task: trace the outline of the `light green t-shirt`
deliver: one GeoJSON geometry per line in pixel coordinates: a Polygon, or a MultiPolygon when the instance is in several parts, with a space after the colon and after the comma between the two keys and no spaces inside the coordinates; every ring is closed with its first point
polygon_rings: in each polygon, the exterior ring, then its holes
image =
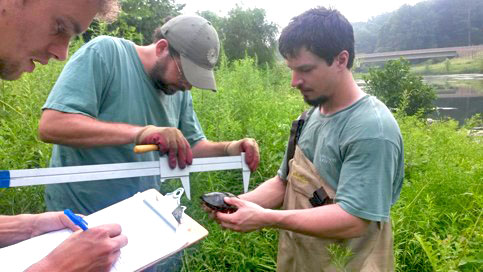
{"type": "MultiPolygon", "coordinates": [[[[312,108],[304,125],[298,142],[298,146],[307,158],[313,163],[321,177],[336,191],[335,202],[341,206],[345,211],[355,216],[372,221],[388,221],[391,207],[399,197],[404,174],[403,143],[399,127],[393,116],[386,106],[374,97],[367,95],[349,107],[331,115],[323,115],[318,108],[312,108]]],[[[284,160],[278,172],[282,180],[286,180],[286,164],[287,154],[285,154],[284,160]]]]}
{"type": "MultiPolygon", "coordinates": [[[[77,51],[67,63],[52,90],[43,108],[89,116],[102,121],[127,123],[140,126],[151,125],[166,127],[176,127],[181,130],[186,138],[192,146],[205,137],[193,108],[191,93],[179,91],[173,95],[167,95],[155,89],[153,83],[145,71],[132,42],[118,38],[102,36],[92,40],[77,51]]],[[[104,180],[50,185],[46,186],[46,202],[48,210],[60,210],[69,208],[78,213],[89,214],[129,197],[137,192],[152,188],[159,188],[159,176],[104,180]]],[[[127,145],[92,148],[76,148],[60,145],[54,145],[50,167],[133,162],[158,160],[159,156],[157,152],[150,152],[143,154],[134,154],[132,143],[127,145]]]]}

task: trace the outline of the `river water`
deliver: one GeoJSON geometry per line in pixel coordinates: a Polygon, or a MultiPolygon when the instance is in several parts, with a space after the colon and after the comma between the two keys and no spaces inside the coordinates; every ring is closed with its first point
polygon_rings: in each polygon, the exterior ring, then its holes
{"type": "MultiPolygon", "coordinates": [[[[424,82],[433,86],[437,94],[437,98],[434,103],[437,108],[436,112],[429,117],[435,119],[440,119],[451,118],[458,121],[461,124],[467,119],[478,113],[483,114],[483,74],[457,74],[453,75],[422,76],[424,82]]],[[[363,86],[365,85],[363,80],[357,80],[358,85],[363,86]]]]}
{"type": "Polygon", "coordinates": [[[444,118],[449,117],[463,123],[465,119],[469,118],[478,113],[483,114],[483,74],[458,74],[456,75],[423,76],[423,80],[427,83],[433,85],[438,95],[435,105],[437,106],[437,112],[431,117],[436,118],[444,118]]]}

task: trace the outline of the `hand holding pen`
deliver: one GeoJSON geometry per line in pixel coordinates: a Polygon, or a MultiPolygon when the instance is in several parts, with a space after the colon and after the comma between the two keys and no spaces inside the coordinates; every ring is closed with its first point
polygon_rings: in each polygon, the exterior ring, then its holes
{"type": "Polygon", "coordinates": [[[63,214],[59,212],[52,214],[60,217],[56,221],[73,230],[77,230],[47,256],[39,262],[28,268],[26,271],[47,271],[51,272],[58,271],[85,271],[89,272],[100,271],[109,271],[120,255],[120,249],[128,244],[127,237],[121,234],[121,226],[117,224],[108,224],[89,228],[88,231],[79,231],[79,227],[84,230],[87,230],[87,222],[80,216],[74,214],[70,211],[63,214]]]}
{"type": "Polygon", "coordinates": [[[80,227],[83,231],[85,231],[89,228],[87,226],[88,224],[82,217],[73,213],[70,209],[66,209],[65,211],[64,209],[64,214],[76,225],[80,227]]]}

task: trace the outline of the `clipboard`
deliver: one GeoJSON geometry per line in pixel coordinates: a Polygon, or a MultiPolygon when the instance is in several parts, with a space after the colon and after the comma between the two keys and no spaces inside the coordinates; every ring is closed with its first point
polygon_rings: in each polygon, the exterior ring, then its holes
{"type": "MultiPolygon", "coordinates": [[[[128,245],[121,249],[121,255],[112,268],[111,272],[141,271],[166,258],[190,246],[204,238],[208,235],[208,231],[194,220],[184,213],[179,224],[171,213],[179,204],[179,198],[183,192],[181,187],[179,189],[169,194],[163,195],[154,189],[147,190],[83,218],[88,222],[89,228],[108,223],[117,223],[121,225],[123,234],[128,237],[128,245]]],[[[65,229],[44,234],[4,248],[0,249],[0,264],[3,271],[23,271],[46,256],[72,233],[72,230],[65,229]]]]}

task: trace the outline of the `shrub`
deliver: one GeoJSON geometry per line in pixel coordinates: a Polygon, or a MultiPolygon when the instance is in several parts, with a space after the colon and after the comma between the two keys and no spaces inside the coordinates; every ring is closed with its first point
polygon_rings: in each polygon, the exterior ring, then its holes
{"type": "Polygon", "coordinates": [[[411,73],[410,71],[410,65],[407,60],[401,59],[388,61],[382,69],[378,68],[370,68],[368,74],[363,76],[366,86],[365,91],[377,97],[386,104],[389,108],[402,110],[408,115],[414,115],[418,113],[425,115],[434,111],[434,107],[433,103],[436,98],[436,94],[433,88],[422,81],[422,77],[411,73]],[[407,103],[402,103],[405,98],[408,100],[407,103]]]}
{"type": "MultiPolygon", "coordinates": [[[[483,178],[483,145],[478,137],[468,136],[467,128],[459,128],[455,121],[438,122],[430,125],[415,116],[397,115],[404,141],[405,169],[405,179],[400,199],[392,209],[391,216],[393,225],[396,271],[483,271],[481,259],[483,200],[482,186],[483,178]]],[[[274,175],[280,165],[287,142],[291,121],[306,108],[298,92],[290,88],[289,72],[281,66],[263,69],[258,68],[254,59],[244,59],[229,64],[224,59],[217,72],[218,93],[193,90],[194,106],[208,139],[216,141],[253,137],[260,143],[261,162],[258,170],[250,178],[250,190],[274,175]]],[[[196,173],[191,176],[191,187],[192,201],[182,200],[188,214],[206,228],[210,234],[198,244],[187,249],[185,253],[183,271],[275,271],[278,235],[276,230],[266,229],[246,234],[236,233],[222,229],[204,212],[198,199],[201,194],[212,191],[229,191],[237,194],[242,193],[242,181],[240,171],[196,173]]],[[[56,62],[43,67],[15,82],[0,81],[0,170],[46,167],[50,154],[50,146],[37,140],[37,125],[41,107],[62,68],[63,63],[56,62]]],[[[12,214],[44,211],[43,186],[28,186],[18,188],[0,189],[0,214],[12,214]]],[[[338,267],[343,267],[349,253],[332,246],[331,251],[338,267]]],[[[178,179],[161,184],[163,194],[182,186],[178,179]]],[[[468,121],[468,127],[480,126],[481,116],[468,121]]],[[[409,100],[405,97],[400,103],[406,105],[409,100]]]]}

